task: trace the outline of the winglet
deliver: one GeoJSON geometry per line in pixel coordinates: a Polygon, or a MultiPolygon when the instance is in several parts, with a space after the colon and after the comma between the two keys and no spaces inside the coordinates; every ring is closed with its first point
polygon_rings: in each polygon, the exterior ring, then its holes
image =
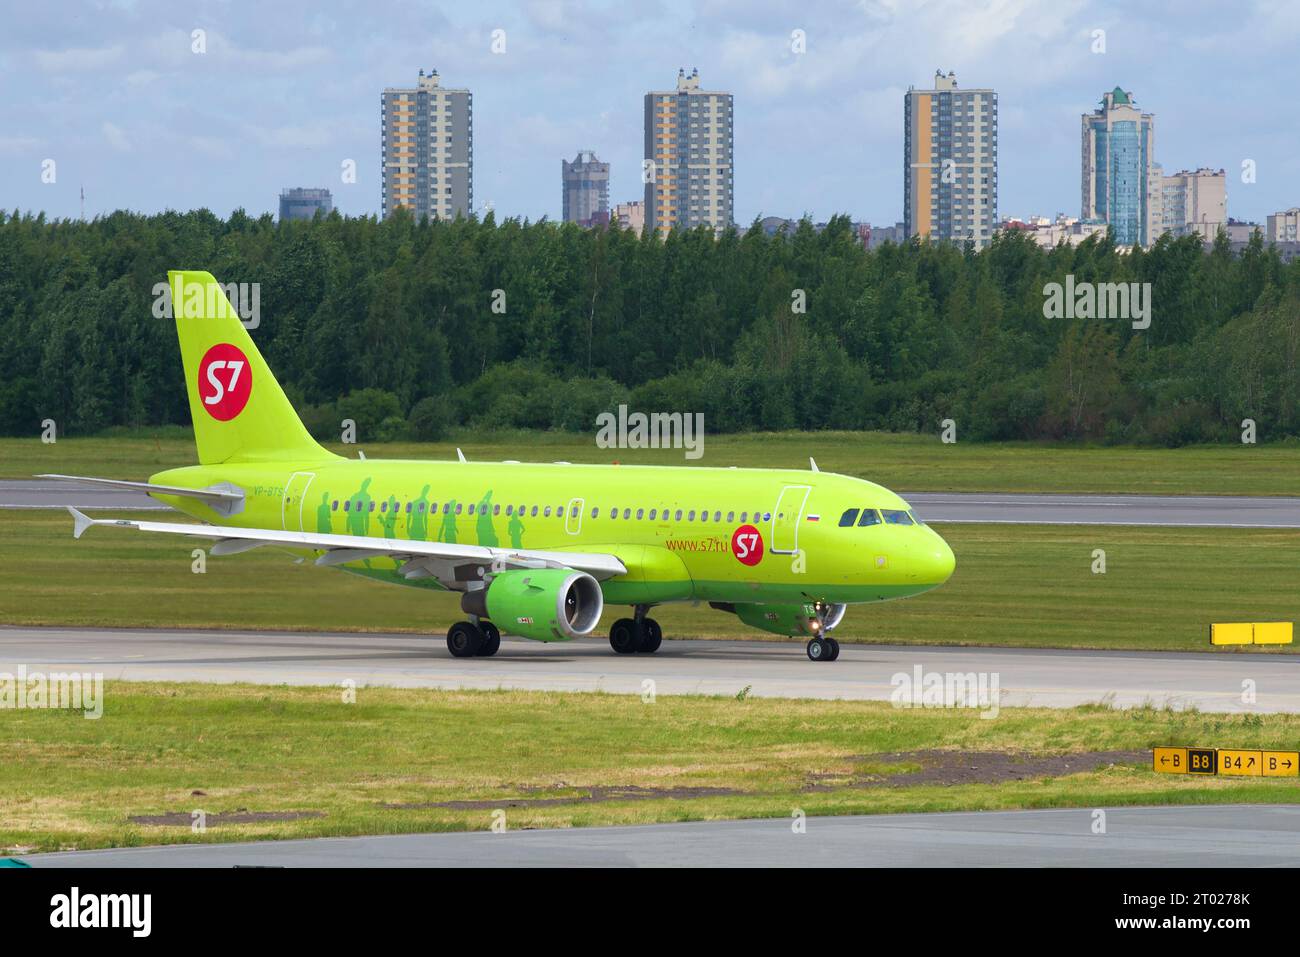
{"type": "Polygon", "coordinates": [[[467,461],[465,456],[462,450],[458,446],[457,453],[459,462],[464,463],[467,461]]]}
{"type": "Polygon", "coordinates": [[[96,522],[75,507],[68,506],[68,510],[72,515],[74,519],[74,539],[79,539],[86,530],[96,522]]]}
{"type": "Polygon", "coordinates": [[[814,458],[810,456],[810,465],[811,471],[816,472],[820,471],[816,463],[814,458]]]}

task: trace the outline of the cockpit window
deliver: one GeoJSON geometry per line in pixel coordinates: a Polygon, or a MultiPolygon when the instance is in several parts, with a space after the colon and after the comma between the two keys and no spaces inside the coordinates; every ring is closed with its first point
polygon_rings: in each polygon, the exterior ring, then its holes
{"type": "Polygon", "coordinates": [[[905,525],[912,525],[913,521],[907,511],[901,510],[882,510],[883,519],[886,524],[905,525]]]}
{"type": "Polygon", "coordinates": [[[854,524],[859,512],[859,508],[848,508],[842,515],[839,521],[839,527],[852,527],[854,524]]]}
{"type": "Polygon", "coordinates": [[[875,525],[880,524],[880,518],[878,513],[873,509],[863,509],[857,524],[860,527],[875,525]]]}
{"type": "Polygon", "coordinates": [[[917,525],[925,525],[925,523],[916,513],[914,509],[908,513],[913,520],[917,525]]]}

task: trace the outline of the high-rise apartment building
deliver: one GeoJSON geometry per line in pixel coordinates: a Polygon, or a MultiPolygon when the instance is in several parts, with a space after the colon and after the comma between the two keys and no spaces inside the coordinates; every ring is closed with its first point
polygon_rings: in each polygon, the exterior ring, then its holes
{"type": "Polygon", "coordinates": [[[562,217],[564,222],[574,222],[586,228],[603,220],[608,223],[609,205],[609,183],[610,167],[609,163],[600,162],[592,151],[580,151],[573,162],[562,160],[562,217]]]}
{"type": "Polygon", "coordinates": [[[1142,112],[1136,105],[1131,94],[1117,87],[1105,94],[1098,109],[1082,116],[1081,173],[1081,220],[1103,220],[1111,227],[1118,245],[1151,245],[1160,233],[1163,220],[1162,177],[1154,158],[1154,115],[1142,112]]]}
{"type": "Polygon", "coordinates": [[[1278,243],[1289,242],[1293,243],[1300,241],[1300,206],[1268,215],[1266,221],[1265,241],[1278,243]]]}
{"type": "Polygon", "coordinates": [[[382,212],[385,217],[400,206],[410,210],[415,216],[446,219],[469,214],[473,203],[473,150],[472,95],[468,90],[441,87],[438,72],[420,70],[415,88],[386,88],[381,95],[381,154],[382,212]]]}
{"type": "Polygon", "coordinates": [[[1223,169],[1215,170],[1202,168],[1194,171],[1182,171],[1161,177],[1161,223],[1163,231],[1179,236],[1198,233],[1206,243],[1212,243],[1220,229],[1225,227],[1227,222],[1226,203],[1226,174],[1223,169]]]}
{"type": "Polygon", "coordinates": [[[980,249],[991,240],[998,219],[997,206],[997,95],[992,89],[959,89],[955,74],[936,72],[933,90],[909,89],[905,96],[904,221],[906,236],[922,236],[938,241],[971,241],[980,249]]]}
{"type": "Polygon", "coordinates": [[[643,201],[638,200],[617,204],[614,208],[613,219],[617,221],[621,228],[633,231],[639,236],[643,231],[645,226],[645,207],[643,201]]]}
{"type": "Polygon", "coordinates": [[[332,193],[326,188],[286,188],[281,191],[279,202],[279,218],[281,222],[292,220],[312,220],[318,210],[324,215],[328,215],[332,210],[332,193]]]}
{"type": "Polygon", "coordinates": [[[648,92],[644,98],[644,195],[646,227],[665,233],[674,227],[686,229],[705,224],[720,232],[734,222],[733,183],[733,96],[729,93],[700,90],[698,69],[688,75],[680,69],[675,90],[648,92]]]}

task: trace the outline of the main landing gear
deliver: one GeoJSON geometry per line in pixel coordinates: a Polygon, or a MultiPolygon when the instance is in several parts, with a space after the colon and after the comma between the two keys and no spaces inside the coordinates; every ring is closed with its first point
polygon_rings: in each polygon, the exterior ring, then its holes
{"type": "Polygon", "coordinates": [[[499,630],[492,622],[481,619],[477,621],[466,621],[458,622],[449,629],[446,640],[449,652],[455,657],[492,656],[496,654],[500,646],[501,636],[499,630]]]}
{"type": "Polygon", "coordinates": [[[662,642],[662,632],[658,622],[646,616],[649,609],[649,605],[637,605],[634,610],[635,617],[619,619],[613,623],[610,634],[610,644],[614,651],[619,654],[652,653],[658,650],[662,642]]]}

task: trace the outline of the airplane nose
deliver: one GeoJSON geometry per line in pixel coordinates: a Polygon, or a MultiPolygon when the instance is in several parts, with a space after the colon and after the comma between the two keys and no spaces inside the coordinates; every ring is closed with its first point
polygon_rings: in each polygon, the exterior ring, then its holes
{"type": "Polygon", "coordinates": [[[935,546],[934,555],[936,583],[941,584],[947,581],[955,571],[955,556],[950,546],[942,537],[935,533],[935,546]]]}

